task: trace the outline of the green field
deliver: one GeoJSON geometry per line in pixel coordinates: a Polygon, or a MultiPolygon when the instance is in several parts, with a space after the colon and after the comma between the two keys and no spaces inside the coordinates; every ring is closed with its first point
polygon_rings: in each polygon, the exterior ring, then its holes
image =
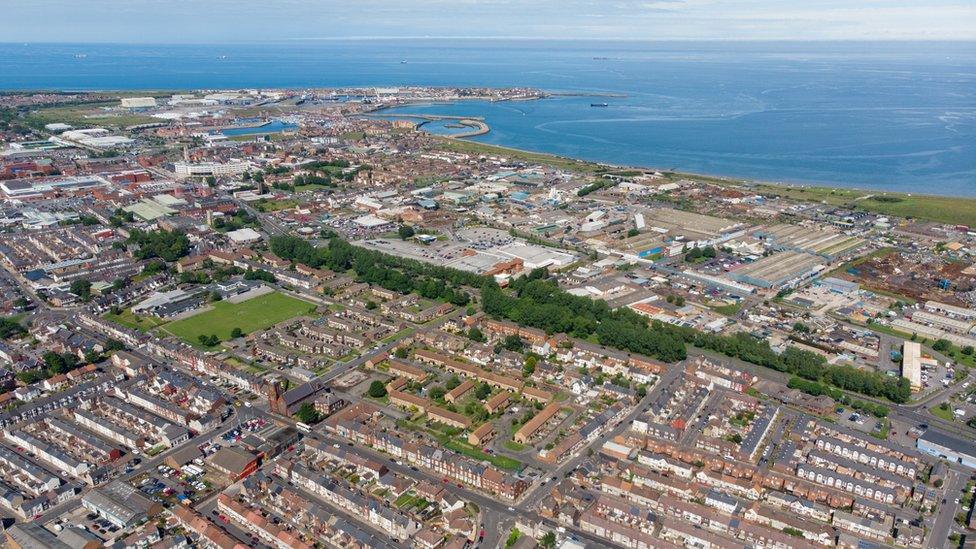
{"type": "Polygon", "coordinates": [[[761,184],[754,187],[756,191],[804,200],[828,203],[834,205],[851,207],[889,216],[908,217],[952,224],[961,224],[976,228],[976,200],[967,198],[885,193],[852,189],[836,189],[825,187],[807,187],[761,184]]]}
{"type": "Polygon", "coordinates": [[[118,107],[119,101],[111,101],[107,102],[42,108],[29,113],[26,117],[27,124],[40,128],[46,124],[59,122],[69,124],[76,127],[91,127],[96,126],[119,127],[159,122],[159,120],[147,115],[135,114],[122,110],[108,112],[100,110],[100,107],[118,107]]]}
{"type": "Polygon", "coordinates": [[[224,301],[215,302],[212,309],[188,318],[170,323],[160,329],[194,344],[198,344],[200,335],[215,335],[222,340],[227,340],[235,327],[241,329],[245,334],[272,326],[277,323],[315,310],[315,305],[274,291],[237,304],[224,301]]]}
{"type": "Polygon", "coordinates": [[[140,331],[144,332],[165,324],[165,321],[151,316],[143,316],[137,315],[129,309],[124,309],[121,314],[117,315],[110,313],[103,315],[106,319],[121,325],[140,331]]]}

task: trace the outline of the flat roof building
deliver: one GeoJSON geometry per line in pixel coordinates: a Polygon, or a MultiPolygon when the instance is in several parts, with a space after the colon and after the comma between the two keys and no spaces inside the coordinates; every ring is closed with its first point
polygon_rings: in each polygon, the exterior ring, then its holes
{"type": "Polygon", "coordinates": [[[922,388],[921,377],[921,347],[919,343],[914,341],[905,341],[903,346],[902,361],[902,377],[909,379],[912,391],[917,391],[922,388]]]}

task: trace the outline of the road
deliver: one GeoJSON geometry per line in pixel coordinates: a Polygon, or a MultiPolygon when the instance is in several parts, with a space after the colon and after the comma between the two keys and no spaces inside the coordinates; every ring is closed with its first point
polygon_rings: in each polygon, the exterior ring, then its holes
{"type": "Polygon", "coordinates": [[[968,479],[968,475],[955,470],[950,470],[946,484],[946,503],[939,505],[938,512],[926,542],[926,547],[943,548],[947,546],[949,534],[954,523],[954,518],[957,512],[958,506],[954,504],[955,499],[959,497],[968,479]]]}

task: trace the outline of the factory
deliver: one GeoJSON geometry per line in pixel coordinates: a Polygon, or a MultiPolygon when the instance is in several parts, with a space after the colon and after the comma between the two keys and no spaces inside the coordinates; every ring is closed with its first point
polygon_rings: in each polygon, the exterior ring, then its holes
{"type": "Polygon", "coordinates": [[[823,257],[801,252],[780,252],[763,258],[739,268],[730,273],[730,277],[736,281],[767,289],[778,288],[795,284],[820,272],[825,268],[823,257]]]}

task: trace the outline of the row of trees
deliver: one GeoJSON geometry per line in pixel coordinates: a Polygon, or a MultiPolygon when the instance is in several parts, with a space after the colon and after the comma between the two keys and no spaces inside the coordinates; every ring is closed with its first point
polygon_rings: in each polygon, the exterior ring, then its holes
{"type": "Polygon", "coordinates": [[[850,398],[840,390],[820,382],[803,379],[796,377],[792,377],[788,383],[788,387],[793,388],[814,396],[826,395],[840,403],[851,407],[856,410],[867,412],[879,418],[887,417],[890,411],[888,407],[883,405],[850,398]]]}
{"type": "Polygon", "coordinates": [[[565,333],[582,340],[595,336],[602,345],[653,357],[666,362],[675,362],[687,358],[686,345],[712,350],[734,358],[847,390],[900,403],[908,402],[911,393],[908,381],[846,366],[828,365],[821,355],[789,346],[784,353],[776,353],[766,341],[745,333],[723,336],[648,320],[628,308],[611,309],[606,302],[569,294],[549,279],[546,269],[537,269],[511,282],[510,292],[501,290],[491,278],[356,247],[338,238],[332,238],[326,248],[317,248],[301,238],[289,236],[276,236],[271,239],[271,249],[278,256],[317,267],[326,266],[336,271],[354,270],[359,279],[402,293],[416,291],[426,297],[445,297],[445,292],[456,292],[461,286],[481,289],[482,307],[487,314],[543,330],[550,334],[565,333]]]}
{"type": "Polygon", "coordinates": [[[332,238],[327,247],[318,248],[298,237],[279,235],[272,238],[270,244],[272,252],[283,258],[314,267],[326,267],[338,272],[353,270],[359,280],[405,294],[416,291],[419,295],[431,299],[443,299],[456,305],[463,306],[470,302],[470,295],[463,287],[479,288],[490,279],[475,274],[429,264],[414,260],[395,257],[381,252],[356,247],[338,238],[332,238]]]}

